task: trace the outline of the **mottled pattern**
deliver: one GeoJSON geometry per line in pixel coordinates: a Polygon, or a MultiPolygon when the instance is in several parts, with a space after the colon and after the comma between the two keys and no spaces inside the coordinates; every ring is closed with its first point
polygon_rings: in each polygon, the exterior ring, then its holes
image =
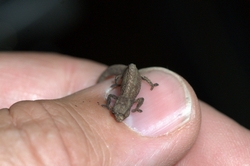
{"type": "Polygon", "coordinates": [[[121,65],[115,65],[111,66],[106,70],[105,70],[99,78],[97,82],[101,82],[103,80],[107,77],[113,75],[117,75],[115,79],[115,84],[110,87],[114,87],[121,86],[121,93],[119,97],[116,96],[112,94],[109,95],[107,99],[107,104],[101,106],[104,106],[111,110],[115,117],[118,122],[120,122],[127,118],[129,116],[131,108],[135,102],[137,104],[136,108],[131,111],[134,112],[142,112],[140,108],[144,101],[144,98],[140,98],[136,99],[136,98],[140,91],[141,87],[141,81],[142,79],[146,81],[151,87],[151,91],[155,86],[159,86],[158,85],[157,83],[153,84],[147,77],[143,76],[141,76],[135,64],[130,64],[129,66],[121,65]],[[111,101],[112,98],[116,100],[114,105],[111,109],[110,105],[111,101]],[[121,79],[121,84],[119,84],[119,83],[121,79]]]}

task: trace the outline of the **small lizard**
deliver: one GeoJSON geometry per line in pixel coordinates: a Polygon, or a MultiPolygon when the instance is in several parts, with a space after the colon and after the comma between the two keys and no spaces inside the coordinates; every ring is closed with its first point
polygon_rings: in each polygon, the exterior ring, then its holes
{"type": "Polygon", "coordinates": [[[111,110],[114,115],[116,120],[120,122],[127,118],[130,114],[130,110],[134,103],[138,103],[137,104],[136,108],[131,111],[134,112],[142,112],[140,108],[144,101],[144,98],[140,98],[136,99],[136,98],[140,91],[141,87],[141,81],[142,79],[146,81],[151,87],[151,91],[156,86],[158,86],[158,83],[153,84],[146,76],[141,76],[135,64],[131,64],[127,66],[119,64],[117,65],[113,65],[111,66],[102,73],[97,82],[98,83],[102,81],[109,76],[116,75],[115,79],[115,83],[110,87],[114,87],[121,86],[121,91],[120,96],[116,96],[110,93],[107,99],[107,104],[102,106],[106,107],[110,110],[111,110]],[[116,100],[113,107],[112,108],[110,107],[111,99],[112,98],[116,100]]]}

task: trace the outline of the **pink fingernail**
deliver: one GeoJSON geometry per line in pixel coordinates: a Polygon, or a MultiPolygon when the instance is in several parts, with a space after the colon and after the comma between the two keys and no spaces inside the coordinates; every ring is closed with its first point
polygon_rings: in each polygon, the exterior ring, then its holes
{"type": "Polygon", "coordinates": [[[147,83],[142,80],[142,88],[137,98],[142,97],[144,98],[144,104],[140,107],[143,111],[142,113],[134,112],[136,113],[131,112],[129,117],[123,121],[124,123],[136,132],[144,136],[149,136],[154,137],[166,134],[175,130],[179,128],[189,121],[191,115],[192,109],[192,99],[190,93],[185,84],[180,76],[175,73],[164,68],[155,67],[141,70],[141,75],[145,74],[152,82],[160,84],[151,91],[147,83]]]}

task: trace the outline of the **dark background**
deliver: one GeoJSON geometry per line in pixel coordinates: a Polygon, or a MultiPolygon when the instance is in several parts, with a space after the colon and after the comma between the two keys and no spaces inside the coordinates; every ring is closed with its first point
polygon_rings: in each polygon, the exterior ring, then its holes
{"type": "Polygon", "coordinates": [[[241,124],[250,129],[249,113],[250,109],[250,24],[250,1],[239,0],[234,2],[223,0],[194,1],[178,0],[143,1],[129,2],[122,0],[94,0],[90,1],[76,0],[28,0],[24,2],[19,0],[0,0],[0,51],[51,51],[90,59],[110,65],[118,63],[127,64],[133,62],[140,68],[150,66],[163,66],[180,74],[192,85],[198,97],[234,119],[241,124]]]}

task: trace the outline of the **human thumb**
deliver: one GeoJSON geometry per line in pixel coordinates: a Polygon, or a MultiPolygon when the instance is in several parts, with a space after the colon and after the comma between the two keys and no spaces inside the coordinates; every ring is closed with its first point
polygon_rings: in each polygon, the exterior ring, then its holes
{"type": "Polygon", "coordinates": [[[146,76],[154,83],[160,84],[151,91],[147,83],[142,80],[142,86],[138,98],[143,97],[144,102],[140,109],[144,112],[131,112],[129,117],[121,123],[116,121],[111,111],[101,105],[106,103],[106,96],[111,93],[119,95],[119,87],[111,90],[110,86],[114,83],[114,78],[110,79],[85,90],[89,94],[88,98],[82,98],[82,91],[71,96],[71,100],[81,102],[83,108],[79,113],[83,117],[85,122],[83,128],[86,133],[88,141],[91,145],[93,152],[100,163],[104,163],[110,165],[173,165],[183,158],[195,141],[200,128],[200,109],[197,97],[189,84],[181,77],[175,73],[163,68],[155,67],[141,70],[140,74],[146,76]],[[86,125],[88,129],[85,129],[86,125]]]}

